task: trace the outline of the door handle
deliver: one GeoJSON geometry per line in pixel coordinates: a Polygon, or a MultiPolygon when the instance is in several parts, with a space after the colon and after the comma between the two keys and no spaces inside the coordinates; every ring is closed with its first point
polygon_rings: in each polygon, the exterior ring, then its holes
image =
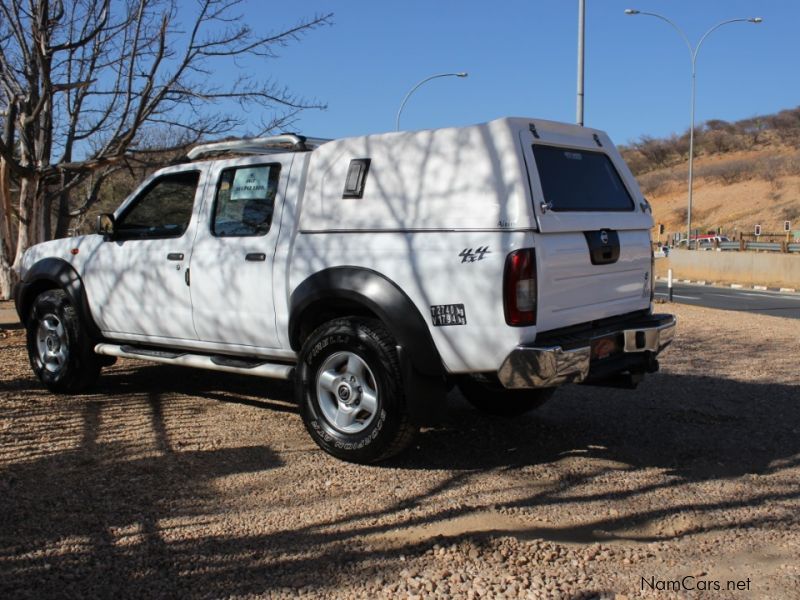
{"type": "Polygon", "coordinates": [[[263,253],[248,253],[245,258],[246,261],[260,262],[265,261],[266,257],[267,256],[263,253]]]}
{"type": "Polygon", "coordinates": [[[181,261],[185,258],[183,253],[170,253],[167,255],[167,259],[173,261],[181,261]]]}

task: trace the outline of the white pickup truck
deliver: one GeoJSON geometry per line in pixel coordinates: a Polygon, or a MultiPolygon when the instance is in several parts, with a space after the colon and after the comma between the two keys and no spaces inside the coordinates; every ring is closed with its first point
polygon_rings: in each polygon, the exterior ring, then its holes
{"type": "Polygon", "coordinates": [[[95,382],[102,366],[124,357],[266,377],[293,379],[303,420],[312,438],[327,452],[352,462],[375,462],[398,452],[408,445],[420,426],[440,417],[446,392],[455,383],[469,401],[487,412],[512,415],[535,408],[565,382],[634,387],[644,374],[658,369],[657,355],[673,338],[675,318],[652,313],[653,287],[650,208],[613,143],[602,131],[529,118],[505,118],[474,126],[384,134],[327,141],[292,135],[209,144],[192,149],[184,163],[157,171],[113,213],[99,216],[97,234],[43,243],[27,251],[14,299],[25,328],[34,373],[53,392],[77,393],[95,382]]]}

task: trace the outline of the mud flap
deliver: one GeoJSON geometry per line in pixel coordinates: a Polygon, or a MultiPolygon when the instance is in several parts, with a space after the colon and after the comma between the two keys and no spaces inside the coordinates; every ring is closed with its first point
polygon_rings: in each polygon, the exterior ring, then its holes
{"type": "Polygon", "coordinates": [[[419,426],[435,426],[443,421],[446,409],[446,400],[447,388],[444,376],[431,375],[420,373],[414,366],[403,347],[398,345],[396,349],[399,361],[407,410],[412,423],[419,426]]]}

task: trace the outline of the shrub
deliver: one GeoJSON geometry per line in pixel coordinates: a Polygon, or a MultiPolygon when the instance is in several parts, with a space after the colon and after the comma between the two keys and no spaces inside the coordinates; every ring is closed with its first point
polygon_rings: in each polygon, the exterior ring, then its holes
{"type": "Polygon", "coordinates": [[[620,151],[626,163],[634,175],[638,175],[653,170],[649,162],[641,153],[634,149],[623,146],[620,147],[620,151]]]}
{"type": "Polygon", "coordinates": [[[676,176],[677,174],[669,170],[661,169],[663,170],[653,171],[637,177],[639,183],[643,193],[646,195],[654,195],[667,189],[673,183],[684,178],[683,174],[676,176]]]}
{"type": "Polygon", "coordinates": [[[697,170],[696,175],[706,179],[718,181],[725,185],[729,185],[743,181],[753,179],[757,177],[752,161],[740,159],[716,163],[703,166],[697,170]]]}
{"type": "Polygon", "coordinates": [[[789,205],[782,208],[780,213],[781,217],[780,220],[787,220],[791,222],[795,225],[800,221],[800,206],[795,203],[789,205]]]}
{"type": "Polygon", "coordinates": [[[737,130],[737,126],[726,121],[717,119],[711,119],[713,120],[706,121],[704,125],[704,129],[710,132],[713,131],[719,131],[729,133],[735,133],[737,130]]]}
{"type": "Polygon", "coordinates": [[[715,130],[704,133],[702,139],[701,145],[705,151],[711,154],[720,154],[733,151],[739,148],[739,143],[736,135],[728,131],[722,130],[715,130]]]}
{"type": "Polygon", "coordinates": [[[641,137],[639,141],[634,144],[635,149],[643,155],[645,159],[649,162],[652,168],[663,167],[667,166],[672,151],[668,143],[664,140],[656,139],[646,135],[641,137]]]}

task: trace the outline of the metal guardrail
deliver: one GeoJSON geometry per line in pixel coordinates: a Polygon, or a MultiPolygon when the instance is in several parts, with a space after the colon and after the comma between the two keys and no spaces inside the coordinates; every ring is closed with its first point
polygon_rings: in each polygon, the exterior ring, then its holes
{"type": "Polygon", "coordinates": [[[773,242],[745,242],[745,250],[758,250],[773,251],[782,252],[782,244],[773,242]]]}
{"type": "Polygon", "coordinates": [[[800,254],[800,243],[791,243],[787,244],[779,242],[733,241],[722,241],[713,246],[699,247],[700,251],[706,250],[715,251],[713,250],[728,251],[738,251],[742,250],[749,251],[784,252],[800,254]]]}

